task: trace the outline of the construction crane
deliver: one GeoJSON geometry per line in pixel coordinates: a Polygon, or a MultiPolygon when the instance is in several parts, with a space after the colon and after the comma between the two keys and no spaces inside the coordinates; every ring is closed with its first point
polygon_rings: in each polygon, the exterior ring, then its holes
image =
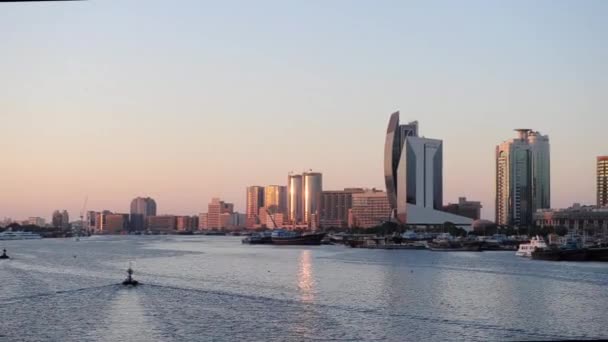
{"type": "Polygon", "coordinates": [[[279,228],[276,223],[273,217],[273,216],[268,209],[269,208],[265,208],[265,210],[270,218],[273,224],[274,228],[274,229],[278,229],[279,228]]]}

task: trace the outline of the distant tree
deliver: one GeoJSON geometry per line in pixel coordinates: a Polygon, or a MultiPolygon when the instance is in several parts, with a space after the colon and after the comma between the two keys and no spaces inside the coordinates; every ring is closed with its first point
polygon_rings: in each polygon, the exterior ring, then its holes
{"type": "Polygon", "coordinates": [[[555,228],[555,233],[560,236],[563,236],[567,235],[568,231],[568,228],[564,226],[558,226],[556,227],[555,228]]]}
{"type": "Polygon", "coordinates": [[[17,223],[13,223],[9,224],[6,228],[8,229],[9,228],[13,230],[21,230],[21,225],[17,223]]]}
{"type": "Polygon", "coordinates": [[[463,229],[456,226],[454,223],[450,222],[445,222],[443,226],[443,230],[451,235],[456,236],[466,236],[467,232],[463,229]]]}

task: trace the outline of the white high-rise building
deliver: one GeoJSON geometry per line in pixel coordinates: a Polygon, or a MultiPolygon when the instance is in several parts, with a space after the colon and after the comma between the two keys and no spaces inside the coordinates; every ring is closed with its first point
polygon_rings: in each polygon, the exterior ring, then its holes
{"type": "Polygon", "coordinates": [[[504,142],[496,147],[496,223],[500,225],[527,225],[532,224],[532,215],[537,209],[550,209],[550,149],[548,136],[542,135],[538,132],[527,129],[517,129],[518,137],[504,142]]]}
{"type": "Polygon", "coordinates": [[[418,137],[418,122],[414,121],[404,125],[399,125],[399,111],[392,114],[388,125],[385,148],[385,179],[389,203],[398,221],[405,224],[434,225],[450,222],[456,225],[468,227],[472,223],[472,219],[441,211],[443,207],[443,144],[441,140],[418,137]]]}

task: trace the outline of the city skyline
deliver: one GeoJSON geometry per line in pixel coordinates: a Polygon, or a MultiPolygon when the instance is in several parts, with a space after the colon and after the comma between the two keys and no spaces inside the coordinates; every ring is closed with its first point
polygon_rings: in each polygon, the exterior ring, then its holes
{"type": "Polygon", "coordinates": [[[424,134],[444,140],[444,205],[463,196],[483,202],[482,217],[494,220],[495,144],[510,137],[512,128],[533,127],[551,136],[551,205],[562,209],[575,202],[596,203],[596,156],[608,154],[602,130],[608,123],[603,96],[608,90],[607,47],[600,43],[608,27],[604,17],[608,4],[590,1],[574,8],[566,2],[491,4],[471,1],[470,6],[392,3],[387,7],[360,3],[242,4],[237,12],[228,4],[205,5],[186,1],[178,8],[157,2],[137,11],[131,5],[108,1],[23,6],[3,5],[0,23],[7,53],[0,56],[1,117],[7,124],[0,139],[3,160],[0,181],[0,217],[19,219],[42,216],[48,221],[53,210],[63,208],[76,218],[85,197],[89,197],[88,208],[128,213],[128,200],[143,194],[159,201],[160,212],[182,215],[204,212],[209,199],[218,196],[232,202],[240,212],[245,212],[244,188],[250,184],[284,184],[285,172],[314,169],[323,173],[323,189],[337,190],[349,187],[384,188],[382,162],[386,114],[401,109],[403,119],[424,121],[424,134]]]}

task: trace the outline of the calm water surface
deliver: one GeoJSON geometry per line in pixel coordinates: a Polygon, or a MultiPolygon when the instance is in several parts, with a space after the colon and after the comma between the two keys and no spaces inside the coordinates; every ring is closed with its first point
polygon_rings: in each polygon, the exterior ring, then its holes
{"type": "Polygon", "coordinates": [[[91,237],[77,242],[70,239],[48,239],[32,241],[0,241],[0,247],[6,247],[13,259],[0,261],[0,341],[281,341],[326,340],[335,341],[502,340],[593,339],[608,338],[608,263],[557,263],[517,258],[512,252],[454,253],[422,251],[391,251],[351,249],[340,246],[290,247],[241,245],[238,237],[167,236],[163,237],[91,237]],[[135,275],[145,285],[133,289],[115,285],[124,279],[129,262],[133,263],[135,275]]]}

